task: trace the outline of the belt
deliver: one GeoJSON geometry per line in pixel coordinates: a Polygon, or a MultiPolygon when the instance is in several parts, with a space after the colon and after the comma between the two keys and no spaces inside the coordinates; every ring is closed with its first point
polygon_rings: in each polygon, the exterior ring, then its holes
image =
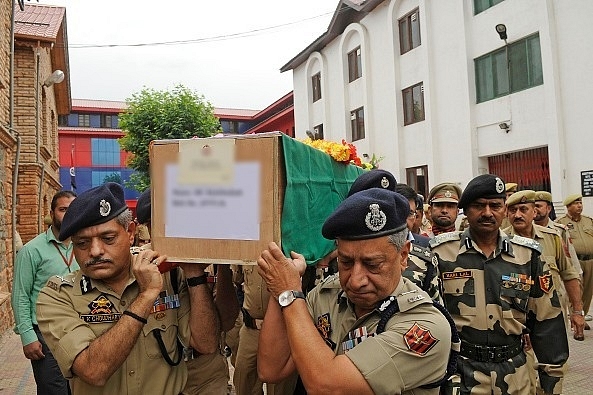
{"type": "Polygon", "coordinates": [[[577,254],[577,258],[582,261],[588,260],[592,260],[593,258],[593,254],[586,254],[588,255],[581,254],[577,254]]]}
{"type": "Polygon", "coordinates": [[[253,329],[260,330],[262,326],[263,322],[263,319],[256,319],[246,314],[243,314],[243,319],[245,326],[251,329],[253,329]]]}
{"type": "Polygon", "coordinates": [[[499,363],[507,360],[519,354],[523,350],[523,345],[520,339],[517,339],[514,344],[502,346],[489,346],[475,345],[462,340],[461,345],[460,355],[478,362],[490,362],[499,363]]]}

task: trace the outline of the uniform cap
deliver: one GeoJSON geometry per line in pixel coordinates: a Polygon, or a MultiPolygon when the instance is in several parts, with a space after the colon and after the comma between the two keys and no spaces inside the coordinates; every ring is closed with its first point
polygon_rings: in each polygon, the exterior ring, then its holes
{"type": "Polygon", "coordinates": [[[360,191],[372,188],[380,188],[394,191],[397,183],[396,179],[393,174],[385,170],[379,169],[374,169],[360,175],[353,183],[346,197],[348,197],[360,191]]]}
{"type": "Polygon", "coordinates": [[[582,199],[582,195],[580,194],[571,194],[564,199],[563,204],[566,206],[568,206],[575,201],[579,199],[582,199]]]}
{"type": "Polygon", "coordinates": [[[150,234],[147,226],[142,224],[139,224],[137,228],[138,239],[142,240],[143,241],[150,241],[150,234]]]}
{"type": "Polygon", "coordinates": [[[335,210],[324,223],[322,229],[322,235],[327,239],[335,239],[358,240],[375,238],[393,234],[406,228],[406,220],[410,213],[409,201],[401,195],[393,191],[377,188],[370,188],[356,193],[346,198],[335,210]]]}
{"type": "Polygon", "coordinates": [[[545,201],[551,203],[552,203],[552,196],[550,192],[544,191],[537,191],[535,194],[535,201],[545,201]]]}
{"type": "Polygon", "coordinates": [[[501,178],[492,174],[484,174],[476,177],[471,180],[470,181],[464,190],[458,203],[458,206],[464,209],[472,202],[478,199],[483,198],[491,199],[498,198],[506,199],[505,190],[505,185],[501,178]]]}
{"type": "Polygon", "coordinates": [[[431,189],[429,193],[428,200],[429,204],[439,202],[443,202],[458,203],[460,197],[462,193],[461,188],[457,185],[453,183],[442,183],[435,186],[431,189]]]}
{"type": "Polygon", "coordinates": [[[116,217],[121,213],[128,208],[125,201],[123,188],[117,183],[109,182],[99,186],[88,190],[82,193],[75,199],[73,199],[64,216],[59,236],[60,241],[65,240],[84,228],[101,224],[107,222],[116,217]]]}
{"type": "Polygon", "coordinates": [[[505,192],[517,192],[518,184],[516,183],[506,183],[505,186],[505,192]]]}
{"type": "Polygon", "coordinates": [[[505,203],[507,207],[510,207],[517,204],[524,203],[534,203],[535,201],[536,195],[535,191],[531,190],[521,190],[523,191],[516,192],[509,196],[505,203]]]}
{"type": "Polygon", "coordinates": [[[138,223],[143,224],[147,223],[151,218],[151,190],[152,189],[148,188],[140,195],[137,202],[136,211],[136,216],[138,223]]]}

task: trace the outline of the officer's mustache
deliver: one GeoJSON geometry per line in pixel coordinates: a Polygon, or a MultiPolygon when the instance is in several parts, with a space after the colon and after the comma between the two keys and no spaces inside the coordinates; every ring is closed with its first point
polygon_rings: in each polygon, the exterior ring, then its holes
{"type": "Polygon", "coordinates": [[[113,263],[113,261],[109,259],[101,258],[92,258],[92,259],[84,263],[84,267],[87,267],[102,263],[113,263]]]}

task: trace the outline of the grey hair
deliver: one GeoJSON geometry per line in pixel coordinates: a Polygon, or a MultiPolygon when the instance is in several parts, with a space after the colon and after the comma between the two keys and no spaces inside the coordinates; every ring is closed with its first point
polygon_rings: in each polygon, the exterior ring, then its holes
{"type": "Polygon", "coordinates": [[[388,238],[389,243],[393,244],[395,247],[397,251],[401,251],[405,244],[408,239],[408,235],[409,231],[407,227],[402,230],[393,234],[389,235],[388,238]]]}
{"type": "Polygon", "coordinates": [[[133,220],[133,215],[130,209],[129,208],[120,213],[116,218],[116,222],[119,224],[127,231],[130,224],[133,220]]]}

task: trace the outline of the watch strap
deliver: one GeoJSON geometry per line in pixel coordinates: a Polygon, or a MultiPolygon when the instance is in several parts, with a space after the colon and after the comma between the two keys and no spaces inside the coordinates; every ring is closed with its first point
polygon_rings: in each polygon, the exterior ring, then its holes
{"type": "Polygon", "coordinates": [[[193,277],[187,278],[186,280],[188,287],[194,287],[199,285],[206,284],[208,281],[208,275],[206,274],[202,274],[204,275],[193,277]]]}

